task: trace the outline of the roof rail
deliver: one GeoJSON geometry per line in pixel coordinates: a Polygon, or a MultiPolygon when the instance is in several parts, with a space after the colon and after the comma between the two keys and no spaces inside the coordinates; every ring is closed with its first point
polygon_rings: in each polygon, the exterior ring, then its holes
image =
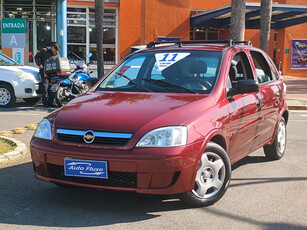
{"type": "Polygon", "coordinates": [[[234,41],[234,44],[238,44],[242,43],[248,46],[252,46],[252,42],[248,40],[246,41],[234,41]]]}
{"type": "Polygon", "coordinates": [[[227,39],[229,40],[199,40],[181,41],[163,41],[159,42],[157,41],[153,41],[147,44],[147,48],[151,48],[157,46],[155,45],[164,44],[178,44],[179,47],[182,47],[182,44],[220,44],[225,43],[229,46],[231,46],[235,44],[232,39],[227,39]]]}

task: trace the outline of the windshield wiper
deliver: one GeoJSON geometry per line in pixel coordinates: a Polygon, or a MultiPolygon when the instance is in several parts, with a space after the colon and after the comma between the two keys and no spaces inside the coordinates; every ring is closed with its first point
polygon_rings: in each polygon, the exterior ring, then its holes
{"type": "Polygon", "coordinates": [[[171,87],[184,90],[191,93],[197,94],[199,93],[195,91],[181,86],[162,80],[152,79],[146,78],[141,79],[148,82],[153,82],[157,83],[161,85],[167,86],[171,86],[171,87]]]}
{"type": "Polygon", "coordinates": [[[119,72],[116,72],[116,74],[126,79],[134,85],[138,87],[136,88],[139,88],[140,90],[140,88],[148,92],[150,92],[152,91],[148,89],[136,83],[136,82],[125,75],[119,72]]]}

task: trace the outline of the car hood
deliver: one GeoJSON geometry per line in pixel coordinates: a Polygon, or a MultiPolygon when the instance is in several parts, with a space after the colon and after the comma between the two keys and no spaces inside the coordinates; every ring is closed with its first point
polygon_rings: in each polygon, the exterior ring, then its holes
{"type": "Polygon", "coordinates": [[[18,73],[16,72],[20,71],[24,71],[24,72],[32,74],[35,78],[36,80],[40,82],[41,80],[40,76],[39,75],[39,69],[35,67],[27,66],[0,66],[0,72],[1,70],[4,71],[10,71],[18,73]]]}
{"type": "Polygon", "coordinates": [[[207,96],[198,94],[191,94],[155,93],[112,92],[98,92],[88,92],[70,102],[56,113],[55,126],[58,128],[64,128],[88,130],[98,130],[134,133],[141,129],[145,131],[164,126],[180,125],[198,113],[206,107],[197,104],[202,103],[207,96]]]}

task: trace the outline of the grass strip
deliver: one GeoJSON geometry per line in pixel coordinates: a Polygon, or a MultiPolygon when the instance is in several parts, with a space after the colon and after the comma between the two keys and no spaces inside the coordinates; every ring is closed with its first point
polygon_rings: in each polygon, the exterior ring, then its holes
{"type": "Polygon", "coordinates": [[[7,153],[14,150],[16,148],[16,144],[12,141],[7,139],[1,138],[0,139],[0,155],[7,153]]]}

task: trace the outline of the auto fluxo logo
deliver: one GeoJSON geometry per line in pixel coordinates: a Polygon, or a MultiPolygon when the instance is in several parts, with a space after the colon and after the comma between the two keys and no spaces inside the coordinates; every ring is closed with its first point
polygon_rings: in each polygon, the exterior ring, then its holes
{"type": "Polygon", "coordinates": [[[89,130],[87,131],[86,132],[83,137],[84,142],[89,144],[93,142],[95,139],[95,135],[93,131],[89,130]]]}

